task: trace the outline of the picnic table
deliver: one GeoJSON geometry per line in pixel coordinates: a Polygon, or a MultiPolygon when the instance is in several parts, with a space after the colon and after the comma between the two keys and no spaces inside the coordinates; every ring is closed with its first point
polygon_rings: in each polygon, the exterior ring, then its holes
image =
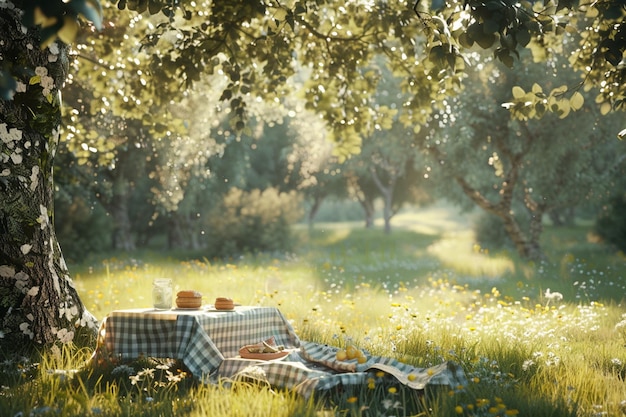
{"type": "Polygon", "coordinates": [[[289,323],[278,309],[272,307],[238,306],[233,311],[219,311],[208,308],[193,310],[173,309],[169,310],[141,309],[116,310],[110,313],[102,323],[100,349],[106,349],[107,356],[122,360],[132,360],[141,356],[180,359],[197,379],[205,383],[215,383],[221,380],[242,377],[260,378],[271,385],[291,389],[307,397],[316,392],[342,386],[365,384],[373,371],[383,371],[399,382],[413,389],[422,390],[427,386],[441,386],[456,387],[467,383],[463,370],[453,362],[446,362],[427,369],[414,367],[391,358],[367,355],[365,363],[359,363],[355,360],[336,361],[337,347],[300,340],[289,323]],[[288,354],[279,360],[243,359],[239,354],[240,348],[260,342],[273,337],[277,345],[283,345],[288,354]]]}

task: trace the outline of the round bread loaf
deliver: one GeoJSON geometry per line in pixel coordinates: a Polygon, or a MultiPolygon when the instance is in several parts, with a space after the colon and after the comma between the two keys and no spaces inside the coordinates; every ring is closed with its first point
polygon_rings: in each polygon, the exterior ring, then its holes
{"type": "Polygon", "coordinates": [[[202,295],[200,292],[191,290],[178,291],[176,299],[176,304],[178,308],[200,308],[202,303],[202,295]]]}
{"type": "Polygon", "coordinates": [[[221,297],[217,297],[215,301],[215,309],[220,310],[230,310],[234,309],[234,303],[232,299],[231,298],[221,297]]]}

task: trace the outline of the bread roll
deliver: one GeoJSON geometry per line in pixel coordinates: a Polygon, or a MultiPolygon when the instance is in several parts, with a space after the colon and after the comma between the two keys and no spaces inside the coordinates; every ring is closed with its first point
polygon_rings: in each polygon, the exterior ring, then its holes
{"type": "Polygon", "coordinates": [[[231,298],[221,297],[217,297],[215,301],[215,308],[218,310],[230,310],[234,309],[234,303],[232,299],[231,298]]]}
{"type": "Polygon", "coordinates": [[[178,308],[200,308],[202,303],[202,295],[200,292],[192,290],[184,290],[178,292],[176,299],[176,304],[178,308]]]}

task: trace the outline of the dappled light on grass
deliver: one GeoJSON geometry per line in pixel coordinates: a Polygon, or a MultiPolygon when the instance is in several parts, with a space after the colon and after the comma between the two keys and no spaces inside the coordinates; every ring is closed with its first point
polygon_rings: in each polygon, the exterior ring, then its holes
{"type": "MultiPolygon", "coordinates": [[[[418,234],[433,235],[438,236],[444,233],[465,230],[471,222],[472,215],[464,214],[457,214],[457,209],[444,203],[436,203],[432,205],[416,211],[412,211],[400,212],[393,217],[393,226],[394,230],[410,230],[418,234]]],[[[383,219],[377,219],[374,225],[382,227],[383,223],[383,219]]]]}
{"type": "Polygon", "coordinates": [[[626,338],[626,321],[620,297],[626,290],[626,278],[614,258],[591,258],[568,251],[568,247],[560,247],[555,263],[521,264],[512,261],[473,247],[467,235],[448,235],[442,240],[414,232],[399,231],[390,237],[371,231],[325,230],[323,234],[316,230],[309,238],[307,252],[246,256],[222,262],[204,259],[178,260],[155,256],[138,259],[108,259],[77,275],[75,281],[84,301],[100,319],[114,308],[148,307],[152,304],[146,288],[154,277],[172,277],[176,289],[194,288],[204,293],[204,304],[211,304],[216,296],[226,295],[245,305],[275,306],[287,317],[301,339],[346,348],[353,346],[367,354],[392,357],[423,369],[449,360],[461,365],[468,378],[468,386],[455,387],[431,397],[414,397],[400,386],[386,386],[375,378],[355,392],[336,392],[322,404],[307,404],[287,393],[277,392],[262,386],[245,386],[230,390],[219,387],[201,387],[186,394],[195,400],[184,404],[187,415],[220,414],[241,416],[247,403],[261,397],[261,405],[250,408],[260,415],[271,409],[289,410],[287,415],[363,416],[367,415],[394,416],[423,415],[436,417],[465,416],[570,416],[621,415],[626,364],[623,348],[626,338]]]}
{"type": "Polygon", "coordinates": [[[428,248],[428,253],[438,258],[442,265],[453,270],[459,275],[464,275],[470,278],[476,278],[488,280],[500,280],[508,273],[514,272],[515,266],[511,259],[503,256],[489,256],[489,251],[480,247],[474,243],[473,234],[470,232],[459,232],[448,235],[428,248]]]}

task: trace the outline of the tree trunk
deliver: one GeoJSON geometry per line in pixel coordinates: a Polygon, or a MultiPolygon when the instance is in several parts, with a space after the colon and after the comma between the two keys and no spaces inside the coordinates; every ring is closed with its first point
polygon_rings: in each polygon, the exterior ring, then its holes
{"type": "Polygon", "coordinates": [[[537,235],[537,240],[530,239],[523,233],[514,217],[503,211],[495,211],[492,213],[499,216],[503,221],[505,230],[515,247],[517,252],[522,258],[536,261],[544,258],[544,256],[539,245],[538,237],[537,235]]]}
{"type": "Polygon", "coordinates": [[[542,231],[541,224],[534,223],[531,231],[531,235],[534,239],[529,239],[522,231],[518,221],[512,213],[512,194],[517,182],[517,176],[515,172],[509,175],[500,195],[500,200],[496,203],[491,202],[477,190],[470,185],[465,179],[459,176],[455,177],[456,181],[461,187],[466,195],[480,207],[486,211],[499,217],[503,220],[505,230],[515,247],[519,255],[523,258],[535,261],[546,258],[539,245],[539,239],[542,231]]]}
{"type": "Polygon", "coordinates": [[[96,319],[86,310],[74,287],[56,237],[53,219],[53,159],[58,144],[61,118],[59,87],[63,84],[68,66],[66,46],[56,43],[45,49],[40,48],[39,30],[30,29],[23,33],[18,9],[10,2],[4,7],[0,7],[0,27],[2,39],[0,43],[0,57],[5,64],[13,65],[12,72],[18,74],[18,87],[13,100],[0,100],[0,345],[3,352],[12,352],[43,344],[75,342],[82,345],[94,342],[97,326],[96,319]]]}
{"type": "Polygon", "coordinates": [[[314,221],[323,201],[324,201],[324,197],[317,193],[314,197],[313,203],[309,212],[307,220],[308,222],[308,226],[309,230],[312,230],[314,225],[314,221]]]}
{"type": "Polygon", "coordinates": [[[361,205],[364,210],[365,220],[365,227],[368,228],[372,228],[374,224],[374,214],[375,212],[373,200],[369,199],[362,199],[364,200],[359,200],[359,201],[361,205]]]}

